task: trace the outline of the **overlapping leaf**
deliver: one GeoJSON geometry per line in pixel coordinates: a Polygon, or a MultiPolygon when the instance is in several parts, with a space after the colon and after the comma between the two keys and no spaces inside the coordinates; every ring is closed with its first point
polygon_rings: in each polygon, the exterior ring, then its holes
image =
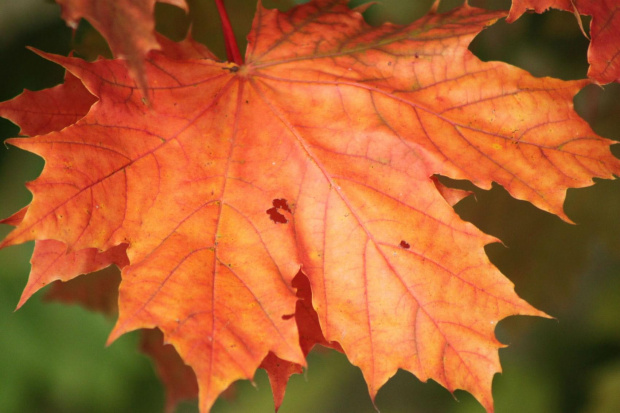
{"type": "Polygon", "coordinates": [[[72,252],[91,248],[104,252],[126,244],[129,263],[123,269],[119,301],[120,317],[110,339],[132,329],[159,327],[199,378],[201,411],[207,411],[219,393],[237,378],[250,378],[261,363],[277,375],[266,356],[292,363],[278,377],[285,377],[304,363],[303,325],[298,300],[292,278],[301,270],[307,276],[321,332],[313,328],[311,341],[340,347],[363,372],[372,396],[401,367],[424,379],[432,378],[450,390],[468,389],[489,412],[493,407],[490,389],[493,375],[500,370],[494,328],[499,319],[515,314],[543,315],[515,295],[512,284],[489,263],[482,247],[496,240],[459,219],[450,206],[462,195],[436,185],[434,174],[469,180],[485,189],[497,181],[513,195],[568,220],[561,208],[567,188],[591,185],[593,177],[611,178],[620,172],[620,162],[609,153],[609,141],[597,137],[572,109],[572,96],[586,83],[537,78],[502,63],[482,63],[466,49],[472,37],[501,14],[464,7],[446,15],[431,14],[411,25],[370,27],[342,1],[320,0],[283,13],[258,7],[243,67],[207,59],[175,60],[153,52],[145,65],[151,106],[146,105],[122,61],[87,61],[48,55],[79,78],[99,100],[78,123],[57,132],[11,143],[40,155],[47,160],[42,176],[28,186],[35,196],[20,225],[6,238],[3,247],[32,239],[60,241],[72,252]]]}
{"type": "MultiPolygon", "coordinates": [[[[300,271],[292,281],[292,286],[296,288],[299,299],[296,306],[295,319],[299,329],[299,344],[305,357],[315,345],[319,344],[325,347],[332,348],[342,352],[342,349],[337,342],[328,342],[323,334],[319,323],[318,316],[312,305],[312,294],[310,285],[306,276],[300,271]]],[[[276,412],[282,403],[289,378],[294,374],[300,374],[302,371],[302,366],[279,358],[271,352],[263,361],[260,367],[266,370],[271,384],[276,412]]]]}
{"type": "MultiPolygon", "coordinates": [[[[155,23],[153,14],[156,0],[56,0],[61,7],[63,19],[71,26],[75,28],[82,17],[88,20],[103,36],[107,41],[112,51],[116,57],[127,59],[132,74],[144,92],[146,88],[146,82],[143,64],[144,59],[149,50],[159,50],[160,46],[154,32],[155,23]]],[[[164,3],[168,3],[188,11],[186,0],[158,0],[164,3]]]]}
{"type": "Polygon", "coordinates": [[[551,8],[573,12],[580,14],[593,16],[590,27],[591,44],[588,53],[588,61],[590,65],[588,77],[602,84],[614,82],[620,82],[620,3],[615,0],[514,0],[507,21],[513,22],[529,9],[539,13],[551,8]]]}

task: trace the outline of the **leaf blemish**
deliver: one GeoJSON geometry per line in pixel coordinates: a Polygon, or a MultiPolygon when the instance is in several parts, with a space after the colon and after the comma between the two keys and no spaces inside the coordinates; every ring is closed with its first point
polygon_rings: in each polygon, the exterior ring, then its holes
{"type": "Polygon", "coordinates": [[[272,201],[273,207],[292,213],[291,209],[290,209],[286,200],[287,199],[275,199],[272,201]]]}
{"type": "Polygon", "coordinates": [[[266,211],[270,218],[274,223],[281,223],[286,224],[288,221],[284,215],[279,212],[277,208],[273,207],[274,208],[271,208],[266,211]]]}
{"type": "Polygon", "coordinates": [[[409,249],[410,248],[410,244],[404,240],[401,240],[400,244],[399,244],[401,248],[405,249],[409,249]]]}
{"type": "Polygon", "coordinates": [[[274,199],[272,202],[273,207],[267,210],[266,211],[270,218],[274,223],[280,223],[287,224],[288,220],[280,211],[280,210],[292,213],[292,212],[287,203],[286,199],[274,199]]]}

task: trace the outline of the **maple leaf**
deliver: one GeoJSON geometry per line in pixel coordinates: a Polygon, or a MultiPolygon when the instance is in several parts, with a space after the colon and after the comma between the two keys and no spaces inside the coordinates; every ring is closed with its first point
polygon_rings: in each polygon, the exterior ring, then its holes
{"type": "Polygon", "coordinates": [[[193,370],[189,366],[185,365],[173,347],[164,343],[161,332],[157,329],[149,329],[142,332],[140,348],[142,352],[149,355],[154,361],[158,374],[165,386],[166,390],[166,411],[172,412],[179,401],[187,399],[194,399],[198,394],[198,387],[196,377],[193,370]]]}
{"type": "Polygon", "coordinates": [[[590,26],[591,43],[588,52],[588,61],[590,65],[588,72],[588,77],[602,84],[620,81],[620,4],[615,0],[514,0],[507,19],[508,22],[513,22],[528,10],[533,10],[537,13],[541,13],[550,8],[574,12],[577,17],[579,25],[581,26],[580,14],[593,16],[590,26]]]}
{"type": "MultiPolygon", "coordinates": [[[[149,50],[160,49],[160,45],[154,33],[155,22],[153,15],[156,0],[55,0],[62,7],[62,17],[71,27],[76,28],[81,18],[88,20],[102,35],[107,41],[114,55],[127,60],[132,74],[143,92],[147,86],[143,66],[144,58],[149,50]]],[[[158,1],[176,6],[186,11],[188,10],[185,0],[160,0],[158,1]]]]}
{"type": "Polygon", "coordinates": [[[512,314],[545,315],[515,295],[513,285],[488,260],[482,247],[497,240],[458,218],[451,205],[466,194],[443,187],[433,177],[438,174],[468,180],[485,189],[497,181],[513,195],[568,220],[562,208],[567,188],[591,186],[593,177],[611,178],[620,172],[620,162],[609,153],[610,141],[597,137],[572,109],[572,97],[586,82],[537,78],[503,63],[482,63],[467,48],[474,35],[503,14],[465,7],[446,14],[431,14],[407,26],[369,26],[342,1],[319,0],[282,13],[258,6],[243,66],[208,59],[171,59],[166,52],[151,52],[144,66],[151,106],[145,104],[124,61],[106,59],[91,63],[74,58],[41,54],[65,67],[99,99],[79,120],[63,129],[27,139],[12,139],[10,143],[43,156],[47,163],[40,177],[28,185],[34,196],[30,207],[9,221],[19,225],[6,238],[1,247],[32,240],[59,243],[70,255],[92,250],[95,257],[118,248],[126,252],[119,295],[119,318],[109,340],[133,329],[158,327],[198,378],[201,411],[207,412],[218,395],[238,378],[251,378],[260,365],[269,371],[278,398],[289,375],[304,365],[306,352],[317,342],[340,349],[362,370],[372,396],[401,367],[423,380],[431,378],[452,391],[458,388],[471,392],[488,411],[492,411],[491,380],[500,369],[494,328],[498,321],[512,314]]]}
{"type": "MultiPolygon", "coordinates": [[[[120,272],[117,268],[108,267],[95,273],[80,277],[78,276],[79,272],[73,274],[73,278],[65,282],[55,283],[51,283],[50,287],[45,293],[44,300],[61,302],[67,304],[78,304],[89,310],[99,312],[108,317],[116,317],[118,313],[118,307],[117,302],[118,296],[117,292],[121,281],[120,272]]],[[[142,330],[145,332],[151,331],[149,330],[142,330]]],[[[67,278],[72,278],[67,275],[67,278]]]]}

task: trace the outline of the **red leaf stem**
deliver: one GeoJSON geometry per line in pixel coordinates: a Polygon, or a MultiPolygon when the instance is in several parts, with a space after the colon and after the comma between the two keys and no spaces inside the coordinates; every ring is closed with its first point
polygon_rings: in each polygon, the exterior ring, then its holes
{"type": "Polygon", "coordinates": [[[223,27],[223,34],[224,32],[226,51],[228,60],[237,64],[237,65],[241,65],[243,62],[229,18],[225,7],[222,0],[215,0],[223,27]]]}

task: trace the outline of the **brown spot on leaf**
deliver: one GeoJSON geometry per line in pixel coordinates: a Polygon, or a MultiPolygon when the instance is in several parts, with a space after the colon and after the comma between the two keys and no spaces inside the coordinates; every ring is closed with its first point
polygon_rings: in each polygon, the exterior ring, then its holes
{"type": "Polygon", "coordinates": [[[288,222],[287,218],[280,212],[280,210],[292,213],[292,212],[287,203],[286,199],[274,199],[272,202],[273,207],[265,211],[270,217],[270,219],[275,223],[282,223],[284,224],[288,222]]]}
{"type": "Polygon", "coordinates": [[[288,212],[292,212],[287,203],[286,199],[274,199],[272,203],[275,208],[278,208],[288,212]]]}
{"type": "Polygon", "coordinates": [[[404,240],[401,240],[400,244],[399,244],[401,248],[405,249],[409,249],[410,248],[410,244],[404,240]]]}
{"type": "Polygon", "coordinates": [[[288,222],[288,221],[284,215],[280,213],[276,207],[274,207],[267,210],[266,211],[270,218],[274,223],[282,223],[284,224],[288,222]]]}

